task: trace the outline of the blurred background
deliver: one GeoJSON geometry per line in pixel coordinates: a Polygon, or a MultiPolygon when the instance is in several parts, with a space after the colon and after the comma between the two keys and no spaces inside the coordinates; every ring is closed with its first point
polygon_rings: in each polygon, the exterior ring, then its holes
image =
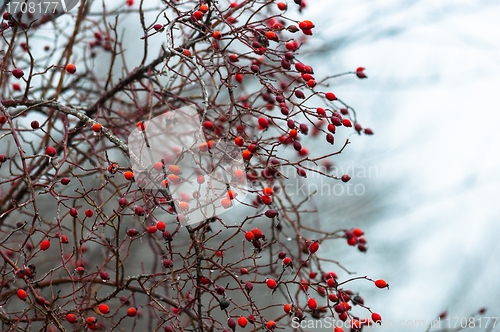
{"type": "MultiPolygon", "coordinates": [[[[418,326],[420,319],[427,324],[444,311],[448,311],[452,328],[456,318],[463,321],[482,307],[489,308],[485,316],[499,316],[499,236],[500,232],[498,200],[500,196],[500,138],[497,127],[500,119],[497,97],[500,84],[500,46],[499,25],[500,3],[489,1],[324,1],[309,2],[303,17],[312,17],[316,25],[315,35],[323,40],[323,52],[310,54],[316,72],[337,72],[354,71],[358,66],[366,67],[367,80],[359,80],[353,74],[332,81],[332,91],[356,110],[360,124],[374,129],[375,135],[371,137],[353,135],[346,151],[336,159],[337,168],[374,168],[378,171],[369,176],[353,177],[352,184],[362,184],[367,191],[362,195],[319,196],[318,201],[320,225],[326,228],[333,223],[351,227],[360,226],[365,230],[370,246],[366,255],[339,242],[332,247],[332,255],[344,262],[359,275],[387,279],[391,291],[379,291],[362,282],[356,284],[370,307],[381,314],[385,321],[412,321],[416,328],[407,323],[407,329],[425,331],[427,326],[418,326]]],[[[470,330],[484,331],[485,318],[482,327],[470,330]]],[[[381,326],[378,330],[388,330],[388,326],[381,326]]]]}

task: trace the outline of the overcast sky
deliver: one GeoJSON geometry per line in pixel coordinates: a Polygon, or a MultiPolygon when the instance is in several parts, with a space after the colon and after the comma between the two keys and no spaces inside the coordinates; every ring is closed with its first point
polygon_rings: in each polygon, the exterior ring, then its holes
{"type": "MultiPolygon", "coordinates": [[[[324,0],[311,5],[307,15],[311,15],[322,29],[318,33],[326,40],[351,33],[355,36],[343,48],[326,55],[329,61],[322,61],[324,69],[352,70],[359,66],[365,66],[369,80],[343,79],[334,92],[357,110],[360,122],[370,126],[376,132],[374,137],[355,137],[342,162],[377,166],[379,176],[367,182],[367,194],[381,194],[376,204],[383,213],[362,215],[371,245],[368,255],[353,253],[345,260],[357,259],[364,266],[356,272],[387,279],[391,286],[390,292],[373,292],[366,288],[369,305],[386,319],[400,320],[431,319],[443,310],[449,309],[450,316],[464,317],[483,306],[490,308],[487,317],[500,315],[498,279],[500,246],[499,235],[500,160],[499,113],[498,99],[500,84],[500,4],[496,2],[464,1],[365,1],[333,2],[324,0]],[[329,16],[325,17],[326,8],[330,8],[329,16]]],[[[332,212],[324,208],[324,217],[332,212]]]]}

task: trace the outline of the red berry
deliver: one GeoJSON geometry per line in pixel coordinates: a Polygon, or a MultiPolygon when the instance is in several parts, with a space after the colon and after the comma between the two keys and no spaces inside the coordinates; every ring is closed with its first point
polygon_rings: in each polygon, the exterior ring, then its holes
{"type": "Polygon", "coordinates": [[[256,239],[260,239],[264,237],[263,232],[258,228],[253,228],[251,231],[254,235],[256,239]]]}
{"type": "Polygon", "coordinates": [[[95,132],[100,132],[100,131],[102,127],[99,123],[95,123],[94,125],[93,123],[92,130],[95,132]]]}
{"type": "Polygon", "coordinates": [[[208,5],[204,4],[200,5],[200,6],[199,10],[205,13],[206,11],[207,13],[209,9],[208,5]]]}
{"type": "Polygon", "coordinates": [[[232,207],[232,203],[231,199],[227,198],[223,198],[222,200],[221,198],[221,206],[225,209],[230,209],[228,208],[232,207]]]}
{"type": "Polygon", "coordinates": [[[253,232],[251,231],[249,231],[245,233],[245,239],[250,242],[255,238],[255,236],[253,232]]]}
{"type": "Polygon", "coordinates": [[[242,157],[243,159],[248,161],[249,160],[252,158],[252,153],[247,149],[242,152],[242,157]]]}
{"type": "Polygon", "coordinates": [[[230,318],[228,319],[228,323],[227,323],[229,328],[230,328],[234,331],[236,328],[236,321],[234,319],[230,318]]]}
{"type": "Polygon", "coordinates": [[[325,96],[329,101],[333,101],[337,100],[337,98],[335,94],[331,92],[327,92],[325,95],[325,96]]]}
{"type": "Polygon", "coordinates": [[[50,245],[50,240],[46,239],[47,240],[42,241],[40,245],[40,250],[44,251],[48,249],[49,249],[50,245]]]}
{"type": "Polygon", "coordinates": [[[258,120],[258,124],[259,124],[261,128],[265,129],[268,128],[269,124],[268,119],[263,117],[260,117],[258,120]]]}
{"type": "Polygon", "coordinates": [[[214,31],[212,35],[214,39],[221,39],[222,37],[222,33],[219,31],[214,31]]]}
{"type": "Polygon", "coordinates": [[[242,147],[244,145],[244,141],[243,137],[239,136],[240,137],[236,137],[235,140],[235,144],[240,147],[242,147]]]}
{"type": "Polygon", "coordinates": [[[143,216],[145,213],[145,211],[143,207],[141,206],[136,206],[134,210],[135,215],[139,216],[143,216]]]}
{"type": "Polygon", "coordinates": [[[294,93],[296,97],[300,99],[304,99],[305,98],[305,94],[301,90],[297,89],[294,93]]]}
{"type": "Polygon", "coordinates": [[[73,324],[77,323],[78,319],[76,315],[72,313],[68,313],[70,314],[67,314],[66,319],[69,323],[73,324]]]}
{"type": "Polygon", "coordinates": [[[131,237],[133,237],[139,234],[137,230],[133,228],[132,228],[128,230],[127,231],[127,235],[131,237]]]}
{"type": "Polygon", "coordinates": [[[196,11],[193,13],[193,17],[197,20],[201,20],[203,17],[203,12],[201,11],[196,11]]]}
{"type": "Polygon", "coordinates": [[[132,317],[136,316],[137,314],[137,309],[135,307],[131,307],[127,309],[127,316],[132,317]]]}
{"type": "Polygon", "coordinates": [[[309,251],[310,253],[314,253],[318,251],[319,247],[319,242],[316,241],[309,246],[309,251]]]}
{"type": "Polygon", "coordinates": [[[271,205],[272,203],[272,197],[268,196],[260,196],[260,200],[261,200],[263,204],[267,205],[271,205]]]}
{"type": "Polygon", "coordinates": [[[308,303],[308,307],[312,310],[316,309],[317,307],[317,303],[315,299],[313,298],[309,298],[308,303]]]}
{"type": "Polygon", "coordinates": [[[270,209],[265,212],[265,216],[269,218],[273,218],[277,216],[277,214],[276,210],[270,209]]]}
{"type": "Polygon", "coordinates": [[[78,210],[75,208],[70,208],[69,213],[72,217],[76,218],[78,215],[78,210]]]}
{"type": "Polygon", "coordinates": [[[243,328],[248,324],[248,321],[246,317],[242,316],[241,315],[238,319],[238,325],[243,328]]]}
{"type": "Polygon", "coordinates": [[[292,261],[293,260],[289,257],[285,257],[283,260],[283,265],[286,267],[291,265],[292,261]]]}
{"type": "Polygon", "coordinates": [[[124,176],[127,180],[131,180],[135,177],[134,176],[133,172],[129,171],[125,171],[127,172],[124,172],[124,176]]]}
{"type": "Polygon", "coordinates": [[[85,209],[85,214],[87,218],[91,218],[92,217],[94,213],[93,210],[87,209],[86,211],[85,209]]]}
{"type": "Polygon", "coordinates": [[[70,63],[71,64],[66,65],[66,71],[71,74],[74,74],[76,71],[76,67],[75,65],[70,63]]]}
{"type": "Polygon", "coordinates": [[[350,120],[348,119],[344,119],[343,118],[342,123],[345,127],[352,127],[352,124],[350,120]]]}
{"type": "Polygon", "coordinates": [[[277,284],[275,280],[273,279],[267,279],[266,282],[267,287],[271,289],[275,289],[277,286],[277,284]]]}
{"type": "Polygon", "coordinates": [[[109,313],[109,306],[105,304],[100,304],[98,308],[99,308],[99,310],[102,314],[106,314],[109,313]]]}
{"type": "Polygon", "coordinates": [[[158,31],[162,31],[164,28],[162,24],[158,23],[156,23],[156,25],[155,23],[153,27],[154,29],[154,30],[158,31]]]}
{"type": "Polygon", "coordinates": [[[19,68],[16,68],[12,70],[12,75],[18,79],[19,79],[24,76],[24,72],[19,68]]]}
{"type": "Polygon", "coordinates": [[[25,301],[27,297],[27,292],[22,289],[18,289],[17,294],[18,298],[21,300],[25,301]]]}
{"type": "Polygon", "coordinates": [[[267,329],[270,330],[274,330],[276,327],[277,326],[275,322],[271,320],[272,321],[268,321],[266,324],[267,329]]]}
{"type": "Polygon", "coordinates": [[[241,268],[240,270],[240,274],[244,275],[248,274],[248,270],[245,268],[241,268]]]}
{"type": "Polygon", "coordinates": [[[345,174],[343,176],[342,174],[341,180],[345,183],[347,183],[351,178],[349,175],[345,174]]]}
{"type": "Polygon", "coordinates": [[[45,153],[51,157],[55,157],[57,152],[55,148],[51,146],[50,146],[45,149],[45,153]]]}
{"type": "Polygon", "coordinates": [[[386,282],[386,281],[382,279],[379,279],[375,281],[375,283],[376,287],[381,288],[389,288],[389,286],[386,282]]]}
{"type": "Polygon", "coordinates": [[[162,231],[164,231],[166,227],[165,223],[162,221],[158,221],[156,225],[157,230],[162,231]]]}
{"type": "Polygon", "coordinates": [[[284,308],[285,313],[289,314],[291,312],[292,306],[291,304],[285,304],[283,310],[284,308]]]}
{"type": "Polygon", "coordinates": [[[371,317],[374,322],[376,323],[380,323],[382,320],[381,315],[377,313],[373,312],[375,313],[372,313],[371,317]]]}
{"type": "Polygon", "coordinates": [[[171,268],[173,265],[173,261],[169,259],[164,259],[162,263],[165,268],[171,268]]]}
{"type": "Polygon", "coordinates": [[[365,128],[364,131],[365,134],[368,135],[373,135],[373,131],[369,128],[365,128]]]}
{"type": "Polygon", "coordinates": [[[35,120],[31,122],[31,128],[34,129],[38,129],[39,127],[39,122],[35,120]]]}
{"type": "Polygon", "coordinates": [[[340,327],[335,327],[334,330],[334,332],[345,332],[343,331],[345,330],[340,327]]]}
{"type": "Polygon", "coordinates": [[[100,274],[100,278],[104,281],[106,281],[110,279],[109,273],[105,271],[101,271],[100,274]]]}
{"type": "Polygon", "coordinates": [[[128,204],[128,200],[124,197],[121,197],[118,202],[121,207],[123,207],[127,205],[128,204]]]}
{"type": "Polygon", "coordinates": [[[360,236],[364,235],[364,232],[359,228],[354,228],[353,231],[354,236],[358,237],[362,237],[360,236]]]}
{"type": "Polygon", "coordinates": [[[285,11],[287,8],[287,4],[283,2],[279,2],[277,5],[280,10],[285,11]]]}
{"type": "Polygon", "coordinates": [[[154,225],[151,226],[147,228],[149,229],[147,230],[149,234],[153,234],[157,232],[157,227],[154,225]]]}
{"type": "Polygon", "coordinates": [[[67,185],[70,183],[70,179],[66,177],[62,178],[60,182],[62,183],[60,184],[67,185]]]}
{"type": "Polygon", "coordinates": [[[363,67],[358,67],[356,70],[356,76],[361,79],[367,78],[366,74],[364,72],[365,68],[363,67]]]}

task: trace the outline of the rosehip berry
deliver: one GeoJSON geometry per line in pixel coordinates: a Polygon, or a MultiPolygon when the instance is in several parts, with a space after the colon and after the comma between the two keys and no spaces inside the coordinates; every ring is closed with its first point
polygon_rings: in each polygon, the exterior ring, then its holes
{"type": "Polygon", "coordinates": [[[228,319],[228,323],[227,323],[229,328],[230,328],[234,331],[236,328],[236,321],[234,319],[230,318],[228,319]]]}
{"type": "Polygon", "coordinates": [[[277,5],[279,9],[283,11],[287,10],[287,4],[284,2],[279,2],[277,5]]]}
{"type": "Polygon", "coordinates": [[[373,135],[373,131],[369,128],[365,128],[364,131],[365,134],[368,135],[373,135]]]}
{"type": "Polygon", "coordinates": [[[219,31],[214,31],[212,35],[214,39],[221,39],[222,37],[222,33],[219,31]]]}
{"type": "Polygon", "coordinates": [[[284,312],[288,314],[291,312],[292,306],[291,304],[285,304],[283,310],[284,308],[284,312]]]}
{"type": "Polygon", "coordinates": [[[277,282],[273,279],[267,279],[266,282],[267,287],[271,289],[275,289],[277,286],[277,282]]]}
{"type": "Polygon", "coordinates": [[[12,70],[12,75],[18,79],[19,79],[24,76],[24,72],[19,68],[16,68],[12,70]]]}
{"type": "Polygon", "coordinates": [[[66,71],[71,74],[74,74],[76,71],[76,66],[73,64],[71,63],[66,66],[66,71]]]}
{"type": "Polygon", "coordinates": [[[98,132],[100,132],[102,127],[99,123],[96,123],[92,125],[92,130],[97,133],[98,132]]]}
{"type": "Polygon", "coordinates": [[[307,175],[306,171],[302,168],[298,168],[297,170],[297,174],[302,177],[306,178],[307,176],[307,175]]]}
{"type": "Polygon", "coordinates": [[[238,325],[243,328],[248,324],[248,321],[246,317],[242,316],[241,315],[238,319],[238,325]]]}
{"type": "Polygon", "coordinates": [[[50,240],[46,239],[47,240],[42,241],[40,245],[40,250],[44,251],[50,248],[50,240]]]}
{"type": "Polygon", "coordinates": [[[327,92],[325,95],[325,96],[329,101],[333,101],[337,100],[337,98],[335,94],[331,92],[327,92]]]}
{"type": "Polygon", "coordinates": [[[86,324],[89,325],[96,325],[97,323],[97,318],[90,316],[91,317],[87,317],[86,320],[86,324]]]}
{"type": "Polygon", "coordinates": [[[135,317],[137,314],[137,309],[135,307],[131,307],[127,309],[127,316],[131,317],[135,317]]]}
{"type": "Polygon", "coordinates": [[[315,299],[313,298],[309,298],[308,303],[308,307],[312,310],[316,309],[317,307],[317,303],[315,299]]]}
{"type": "Polygon", "coordinates": [[[193,18],[195,18],[197,20],[201,20],[203,17],[203,12],[201,11],[195,11],[193,14],[193,18]]]}
{"type": "Polygon", "coordinates": [[[304,99],[305,98],[305,94],[301,90],[297,89],[294,93],[296,97],[300,99],[304,99]]]}
{"type": "Polygon", "coordinates": [[[227,198],[223,198],[222,200],[221,198],[221,206],[225,209],[230,209],[228,208],[232,207],[232,203],[231,199],[227,198]]]}
{"type": "Polygon", "coordinates": [[[256,239],[260,239],[264,237],[263,232],[258,228],[253,228],[251,231],[254,235],[256,239]]]}
{"type": "Polygon", "coordinates": [[[244,275],[248,274],[248,270],[245,268],[241,268],[240,270],[240,274],[244,275]]]}
{"type": "Polygon", "coordinates": [[[109,306],[105,304],[100,304],[98,308],[99,308],[99,310],[102,314],[106,314],[109,313],[109,306]]]}
{"type": "Polygon", "coordinates": [[[93,210],[87,209],[86,211],[85,209],[85,214],[87,218],[91,218],[92,217],[94,213],[93,210]]]}
{"type": "Polygon", "coordinates": [[[149,234],[153,234],[157,232],[157,227],[154,225],[150,226],[149,226],[147,231],[148,231],[149,234]]]}
{"type": "Polygon", "coordinates": [[[355,130],[359,133],[361,132],[362,128],[362,127],[359,123],[355,123],[354,126],[355,130]]]}
{"type": "Polygon", "coordinates": [[[17,297],[21,300],[25,301],[27,297],[27,292],[22,289],[18,289],[17,292],[17,297]]]}
{"type": "Polygon", "coordinates": [[[164,28],[162,24],[158,23],[157,23],[155,24],[154,24],[153,28],[155,29],[153,30],[159,31],[163,31],[164,28]]]}
{"type": "Polygon", "coordinates": [[[143,207],[141,206],[136,206],[134,210],[135,215],[139,216],[143,216],[145,213],[145,211],[143,207]]]}
{"type": "Polygon", "coordinates": [[[66,319],[69,323],[73,324],[77,323],[78,319],[76,315],[72,313],[68,313],[70,314],[67,314],[66,319]]]}
{"type": "Polygon", "coordinates": [[[128,180],[130,181],[131,180],[135,177],[134,176],[133,172],[129,171],[125,171],[127,172],[124,172],[124,177],[128,180]]]}
{"type": "Polygon", "coordinates": [[[269,218],[274,218],[278,215],[277,214],[276,210],[270,209],[271,210],[267,210],[265,213],[265,216],[269,218]]]}
{"type": "Polygon", "coordinates": [[[240,147],[242,147],[243,146],[245,141],[244,141],[243,137],[240,136],[235,138],[235,144],[240,147]]]}
{"type": "Polygon", "coordinates": [[[352,127],[352,124],[350,120],[348,119],[344,119],[343,118],[342,123],[345,127],[352,127]]]}
{"type": "Polygon", "coordinates": [[[271,205],[272,201],[272,197],[268,196],[260,196],[260,200],[261,200],[263,204],[267,205],[271,205]]]}
{"type": "Polygon", "coordinates": [[[292,263],[292,259],[289,257],[285,257],[283,260],[283,265],[286,267],[291,265],[292,263]]]}
{"type": "Polygon", "coordinates": [[[164,231],[166,227],[165,223],[162,221],[158,221],[156,224],[156,226],[157,230],[162,231],[164,231]]]}
{"type": "Polygon", "coordinates": [[[199,10],[203,12],[203,13],[208,12],[209,8],[207,4],[204,4],[200,5],[200,6],[199,10]]]}
{"type": "Polygon", "coordinates": [[[382,319],[380,314],[373,312],[375,313],[372,313],[371,317],[374,322],[377,323],[381,324],[382,319]]]}
{"type": "Polygon", "coordinates": [[[70,183],[70,179],[66,177],[62,178],[60,182],[62,183],[60,184],[67,185],[70,183]]]}
{"type": "Polygon", "coordinates": [[[164,267],[165,268],[171,268],[173,265],[173,261],[169,259],[165,259],[165,261],[164,259],[162,263],[164,267]]]}
{"type": "Polygon", "coordinates": [[[309,251],[310,253],[314,253],[318,251],[319,247],[319,242],[316,241],[309,246],[309,251]]]}
{"type": "Polygon", "coordinates": [[[249,231],[245,233],[245,239],[250,242],[255,238],[255,236],[253,232],[251,231],[249,231]]]}
{"type": "Polygon", "coordinates": [[[242,152],[242,157],[243,159],[248,161],[249,160],[252,158],[252,153],[247,149],[242,152]]]}
{"type": "Polygon", "coordinates": [[[51,157],[55,157],[57,152],[55,148],[51,146],[50,146],[45,149],[45,153],[51,157]]]}
{"type": "Polygon", "coordinates": [[[272,321],[268,321],[266,324],[267,329],[272,331],[273,330],[275,329],[277,325],[276,324],[275,322],[271,320],[272,321]]]}
{"type": "Polygon", "coordinates": [[[389,288],[389,284],[387,284],[385,280],[381,279],[379,279],[374,282],[376,286],[377,287],[382,289],[383,288],[389,288]]]}
{"type": "Polygon", "coordinates": [[[127,205],[128,204],[128,200],[124,197],[121,197],[118,202],[121,207],[123,207],[127,205]]]}
{"type": "Polygon", "coordinates": [[[334,332],[345,332],[343,331],[345,330],[340,327],[335,327],[334,330],[334,332]]]}
{"type": "Polygon", "coordinates": [[[38,129],[39,127],[39,122],[35,120],[31,122],[31,128],[34,129],[38,129]]]}
{"type": "Polygon", "coordinates": [[[76,218],[78,215],[78,210],[75,208],[70,208],[69,213],[72,217],[76,218]]]}
{"type": "Polygon", "coordinates": [[[258,120],[258,124],[259,124],[261,128],[265,129],[268,128],[269,124],[268,119],[263,117],[260,117],[258,120]]]}
{"type": "Polygon", "coordinates": [[[343,176],[342,174],[341,180],[345,183],[347,183],[351,178],[349,175],[345,174],[343,176]]]}
{"type": "Polygon", "coordinates": [[[363,67],[358,67],[356,70],[356,76],[361,79],[363,79],[367,78],[366,74],[364,72],[365,68],[363,67]]]}

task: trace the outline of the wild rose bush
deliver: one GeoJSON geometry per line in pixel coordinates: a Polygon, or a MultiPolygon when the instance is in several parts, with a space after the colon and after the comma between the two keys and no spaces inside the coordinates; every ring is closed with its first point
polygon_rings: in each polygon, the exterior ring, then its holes
{"type": "MultiPolygon", "coordinates": [[[[59,18],[42,24],[22,24],[16,15],[3,14],[0,122],[0,253],[3,258],[0,315],[3,330],[203,331],[264,330],[290,329],[293,322],[331,317],[339,324],[335,331],[359,330],[382,320],[380,315],[367,306],[351,281],[358,279],[379,288],[390,288],[384,280],[351,274],[328,249],[328,244],[336,240],[365,253],[368,247],[363,230],[356,228],[326,232],[309,221],[311,211],[305,202],[314,199],[315,192],[294,196],[294,185],[308,181],[308,176],[320,175],[331,184],[349,185],[352,174],[331,174],[335,155],[348,152],[349,135],[373,135],[372,129],[361,127],[354,110],[328,87],[338,76],[350,75],[353,80],[366,78],[363,67],[339,73],[316,74],[302,53],[318,27],[302,13],[307,6],[305,1],[284,2],[247,0],[238,2],[169,1],[156,6],[145,2],[108,3],[88,2],[59,18]],[[128,145],[145,137],[150,121],[166,114],[178,114],[186,108],[194,109],[204,141],[187,150],[177,150],[146,165],[139,155],[155,147],[139,144],[139,154],[128,145]],[[218,212],[200,219],[193,214],[199,208],[200,192],[178,190],[183,182],[212,189],[209,174],[196,171],[202,162],[195,162],[191,170],[180,167],[181,152],[196,159],[211,155],[213,171],[218,168],[216,153],[220,146],[231,147],[233,164],[225,177],[226,185],[214,198],[218,212]],[[134,22],[141,30],[140,47],[128,49],[124,42],[130,31],[122,22],[134,22]],[[155,185],[148,188],[143,181],[153,180],[155,185]],[[142,165],[141,175],[132,165],[142,165]]],[[[165,129],[165,145],[176,138],[165,129]]]]}

